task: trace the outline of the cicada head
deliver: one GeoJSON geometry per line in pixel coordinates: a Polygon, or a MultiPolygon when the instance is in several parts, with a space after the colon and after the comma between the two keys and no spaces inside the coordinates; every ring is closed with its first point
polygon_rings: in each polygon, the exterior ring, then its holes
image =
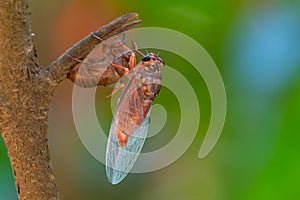
{"type": "Polygon", "coordinates": [[[164,62],[164,61],[155,54],[153,53],[149,53],[143,57],[142,62],[143,65],[159,65],[157,66],[163,67],[165,63],[164,62]]]}

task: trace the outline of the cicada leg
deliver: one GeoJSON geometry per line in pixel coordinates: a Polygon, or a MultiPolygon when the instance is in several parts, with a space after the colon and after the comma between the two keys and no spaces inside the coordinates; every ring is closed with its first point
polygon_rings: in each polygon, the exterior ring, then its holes
{"type": "Polygon", "coordinates": [[[131,53],[129,60],[129,68],[132,69],[136,66],[136,56],[134,52],[135,50],[136,52],[136,47],[133,48],[135,49],[131,49],[124,44],[124,42],[120,42],[121,45],[131,53]]]}
{"type": "MultiPolygon", "coordinates": [[[[68,57],[73,60],[81,64],[83,63],[83,60],[78,59],[71,56],[72,55],[67,54],[68,57]]],[[[79,69],[80,65],[77,64],[72,70],[73,71],[75,71],[79,69]]]]}
{"type": "Polygon", "coordinates": [[[136,65],[136,56],[133,50],[129,48],[122,42],[120,42],[123,46],[125,48],[130,51],[131,54],[129,60],[129,69],[128,68],[121,65],[116,64],[112,62],[110,62],[111,65],[116,68],[123,69],[124,71],[124,75],[126,76],[129,72],[130,69],[133,69],[136,65]]]}
{"type": "MultiPolygon", "coordinates": [[[[124,75],[127,75],[129,73],[129,69],[121,65],[120,65],[110,62],[111,65],[116,68],[123,69],[124,71],[124,75]]],[[[131,57],[130,58],[131,60],[131,57]]]]}
{"type": "MultiPolygon", "coordinates": [[[[129,69],[128,68],[124,67],[125,66],[120,65],[110,62],[111,65],[116,68],[123,69],[124,71],[124,76],[127,76],[129,72],[129,70],[130,69],[133,69],[136,65],[136,56],[134,52],[132,51],[134,50],[128,49],[131,51],[131,55],[129,59],[129,65],[129,69]]],[[[108,98],[115,94],[115,93],[121,89],[124,89],[125,87],[124,83],[123,85],[122,83],[119,88],[118,86],[115,90],[114,88],[113,92],[109,95],[105,97],[108,98]]],[[[127,47],[121,42],[124,47],[129,48],[127,47]]]]}
{"type": "Polygon", "coordinates": [[[83,63],[83,60],[78,59],[71,56],[72,55],[67,54],[67,56],[71,59],[80,63],[83,63]]]}
{"type": "Polygon", "coordinates": [[[112,96],[121,89],[124,89],[125,88],[125,84],[121,84],[121,85],[113,90],[111,94],[107,95],[106,98],[110,98],[112,96]]]}

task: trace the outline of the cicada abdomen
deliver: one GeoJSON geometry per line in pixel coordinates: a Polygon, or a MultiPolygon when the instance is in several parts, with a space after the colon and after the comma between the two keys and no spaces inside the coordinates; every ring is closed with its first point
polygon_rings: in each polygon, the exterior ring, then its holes
{"type": "Polygon", "coordinates": [[[106,171],[108,179],[112,184],[117,184],[129,173],[140,153],[146,137],[148,129],[148,123],[151,106],[161,87],[161,68],[165,63],[153,53],[149,53],[132,69],[128,75],[129,79],[126,88],[118,101],[118,104],[114,113],[109,135],[106,154],[106,171]]]}
{"type": "Polygon", "coordinates": [[[125,33],[113,36],[104,41],[103,41],[92,50],[85,59],[68,74],[68,78],[77,85],[81,87],[89,88],[94,87],[101,85],[105,86],[107,85],[111,85],[117,82],[125,73],[124,69],[116,68],[110,63],[112,63],[124,66],[124,68],[129,68],[129,62],[131,55],[131,51],[125,48],[123,44],[125,40],[125,33]]]}

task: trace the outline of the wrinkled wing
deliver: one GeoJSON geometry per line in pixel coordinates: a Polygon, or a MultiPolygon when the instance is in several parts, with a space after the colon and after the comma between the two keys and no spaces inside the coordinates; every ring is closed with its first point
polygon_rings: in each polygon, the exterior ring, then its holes
{"type": "Polygon", "coordinates": [[[107,147],[106,154],[106,171],[108,179],[112,184],[116,184],[120,182],[129,173],[137,159],[139,155],[144,144],[148,129],[148,121],[150,113],[149,111],[145,117],[143,111],[143,104],[144,100],[142,96],[136,91],[141,89],[141,83],[138,78],[132,77],[129,81],[126,89],[118,101],[118,105],[115,111],[113,119],[110,130],[107,147]],[[130,133],[128,141],[124,147],[120,146],[119,141],[117,137],[117,133],[118,129],[123,129],[126,133],[130,133]],[[132,123],[130,116],[130,106],[138,106],[136,111],[137,117],[143,118],[143,120],[140,124],[132,123]],[[128,102],[132,102],[132,99],[137,100],[134,105],[133,105],[128,102]]]}
{"type": "Polygon", "coordinates": [[[83,61],[79,68],[76,80],[75,81],[76,84],[83,87],[92,87],[97,86],[99,80],[101,76],[109,65],[117,58],[123,55],[127,51],[120,42],[124,42],[126,38],[125,32],[111,37],[102,42],[93,49],[87,56],[83,61]]]}

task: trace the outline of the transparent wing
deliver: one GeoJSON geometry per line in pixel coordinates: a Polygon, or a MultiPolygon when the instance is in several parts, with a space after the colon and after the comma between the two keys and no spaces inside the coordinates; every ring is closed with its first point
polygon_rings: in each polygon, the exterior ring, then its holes
{"type": "Polygon", "coordinates": [[[106,153],[106,172],[108,179],[112,184],[116,184],[120,182],[130,171],[139,155],[144,144],[148,129],[148,121],[150,112],[144,113],[143,111],[144,99],[140,92],[141,90],[141,83],[138,78],[132,77],[129,81],[126,89],[123,94],[118,101],[118,105],[115,111],[109,135],[106,153]],[[119,139],[117,136],[120,130],[129,135],[128,139],[125,146],[121,146],[119,139]]]}
{"type": "MultiPolygon", "coordinates": [[[[109,66],[112,67],[108,70],[116,70],[111,66],[111,62],[121,62],[119,60],[128,50],[124,48],[121,42],[125,41],[126,37],[125,32],[111,37],[102,42],[93,49],[87,56],[83,61],[78,70],[75,81],[76,84],[82,87],[93,87],[97,86],[99,81],[101,77],[106,71],[109,66]]],[[[121,77],[116,73],[117,79],[121,77]]]]}
{"type": "MultiPolygon", "coordinates": [[[[146,137],[135,136],[133,133],[129,138],[127,143],[125,147],[121,147],[117,138],[116,134],[110,133],[108,141],[106,156],[106,172],[108,180],[113,184],[116,184],[123,180],[130,171],[131,170],[139,155],[143,146],[146,137]]],[[[142,135],[148,132],[148,116],[143,123],[135,130],[136,135],[142,135]]],[[[115,130],[115,125],[111,130],[115,130]]]]}

